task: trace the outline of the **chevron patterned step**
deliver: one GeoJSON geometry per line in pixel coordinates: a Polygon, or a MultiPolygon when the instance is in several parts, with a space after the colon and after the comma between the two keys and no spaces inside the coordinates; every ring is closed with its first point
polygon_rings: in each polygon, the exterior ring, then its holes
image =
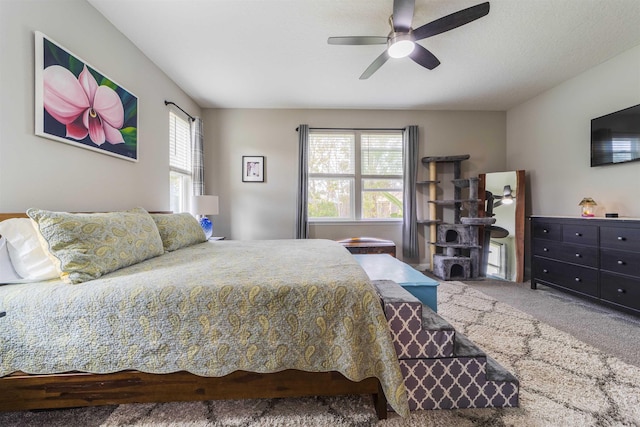
{"type": "Polygon", "coordinates": [[[514,376],[485,353],[463,334],[456,332],[454,350],[455,356],[449,358],[400,360],[400,364],[409,398],[410,410],[481,408],[492,407],[517,407],[519,398],[519,382],[514,376]]]}
{"type": "Polygon", "coordinates": [[[405,386],[407,390],[410,410],[453,409],[499,407],[518,407],[518,382],[494,380],[487,378],[487,367],[490,360],[486,357],[456,357],[436,359],[416,359],[399,361],[401,370],[405,379],[405,386]]]}
{"type": "Polygon", "coordinates": [[[455,331],[452,326],[401,286],[392,281],[384,280],[373,281],[383,302],[383,307],[390,329],[395,348],[399,359],[411,359],[449,357],[453,355],[455,331]]]}

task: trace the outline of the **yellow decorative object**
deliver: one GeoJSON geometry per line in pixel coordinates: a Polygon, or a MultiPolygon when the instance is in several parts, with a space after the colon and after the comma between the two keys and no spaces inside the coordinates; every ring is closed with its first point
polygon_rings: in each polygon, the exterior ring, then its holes
{"type": "Polygon", "coordinates": [[[584,217],[594,217],[595,215],[594,210],[594,206],[597,206],[597,204],[593,199],[589,197],[586,197],[582,199],[582,200],[579,204],[580,207],[581,205],[581,216],[584,217]]]}

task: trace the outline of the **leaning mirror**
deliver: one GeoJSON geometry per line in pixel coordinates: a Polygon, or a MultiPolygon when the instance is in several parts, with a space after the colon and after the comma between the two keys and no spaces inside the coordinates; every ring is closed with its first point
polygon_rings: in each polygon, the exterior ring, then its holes
{"type": "Polygon", "coordinates": [[[494,217],[496,221],[493,225],[485,227],[481,237],[483,244],[483,269],[486,277],[516,282],[522,282],[524,277],[525,186],[525,170],[498,172],[479,174],[479,195],[482,201],[481,215],[494,217]]]}

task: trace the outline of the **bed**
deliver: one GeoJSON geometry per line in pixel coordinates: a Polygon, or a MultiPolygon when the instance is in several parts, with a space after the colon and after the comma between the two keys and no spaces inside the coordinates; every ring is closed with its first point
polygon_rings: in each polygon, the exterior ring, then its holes
{"type": "MultiPolygon", "coordinates": [[[[160,254],[118,265],[126,251],[100,271],[94,271],[94,262],[85,262],[87,247],[79,245],[71,227],[95,232],[95,214],[72,214],[44,211],[30,212],[43,247],[56,263],[62,278],[0,286],[0,410],[22,410],[142,402],[283,397],[318,395],[371,394],[378,418],[386,418],[387,402],[399,415],[407,415],[406,391],[379,299],[367,276],[346,249],[328,240],[206,241],[199,236],[198,222],[188,215],[152,215],[139,208],[132,215],[155,240],[151,244],[137,237],[129,239],[134,251],[161,244],[160,254]],[[72,258],[59,249],[72,240],[72,258]],[[190,243],[175,245],[186,236],[190,243]]],[[[103,234],[95,252],[105,254],[113,248],[103,242],[126,238],[136,227],[127,222],[127,230],[103,234]]],[[[118,222],[122,213],[109,213],[108,221],[118,222]]],[[[0,214],[0,221],[25,214],[0,214]]]]}

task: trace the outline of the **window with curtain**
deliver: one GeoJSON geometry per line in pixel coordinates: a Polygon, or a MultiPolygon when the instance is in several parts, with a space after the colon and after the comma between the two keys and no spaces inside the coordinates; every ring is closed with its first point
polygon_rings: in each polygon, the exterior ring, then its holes
{"type": "Polygon", "coordinates": [[[402,154],[403,140],[401,131],[313,131],[309,132],[308,174],[308,217],[310,221],[361,221],[394,220],[402,219],[403,199],[403,159],[402,154]]]}
{"type": "Polygon", "coordinates": [[[169,128],[170,134],[170,209],[174,212],[187,212],[190,210],[192,193],[192,153],[190,137],[190,126],[188,121],[172,112],[169,113],[170,124],[169,128]]]}

